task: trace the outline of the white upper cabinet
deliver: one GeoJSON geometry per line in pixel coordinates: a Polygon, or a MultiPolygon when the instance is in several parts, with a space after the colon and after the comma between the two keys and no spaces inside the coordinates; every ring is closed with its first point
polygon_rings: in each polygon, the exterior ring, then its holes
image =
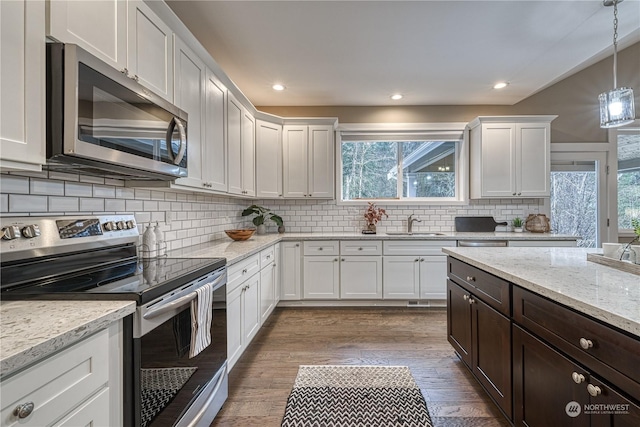
{"type": "Polygon", "coordinates": [[[256,120],[256,196],[262,198],[280,198],[283,196],[282,187],[282,125],[271,123],[261,120],[256,120]]]}
{"type": "Polygon", "coordinates": [[[227,102],[227,134],[228,156],[228,193],[251,197],[255,196],[255,120],[246,108],[229,92],[227,102]]]}
{"type": "Polygon", "coordinates": [[[173,42],[172,31],[142,0],[128,0],[128,28],[127,71],[144,86],[171,102],[173,101],[173,42]]]}
{"type": "Polygon", "coordinates": [[[188,162],[188,177],[176,179],[176,184],[187,185],[193,187],[202,187],[203,179],[203,161],[204,157],[203,148],[204,123],[205,93],[206,67],[202,60],[193,53],[177,36],[174,41],[175,45],[174,61],[175,65],[175,105],[188,113],[187,132],[188,146],[187,150],[188,162]]]}
{"type": "Polygon", "coordinates": [[[0,148],[0,170],[24,170],[39,171],[45,162],[45,7],[44,1],[0,1],[0,51],[2,55],[2,67],[0,75],[0,148]]]}
{"type": "Polygon", "coordinates": [[[242,124],[243,107],[229,91],[227,102],[227,135],[228,157],[228,193],[241,195],[243,194],[242,179],[242,161],[241,157],[242,145],[242,141],[241,137],[242,131],[242,124]]]}
{"type": "Polygon", "coordinates": [[[283,185],[284,197],[291,198],[334,198],[334,138],[333,125],[284,125],[283,130],[283,185]]]}
{"type": "Polygon", "coordinates": [[[256,162],[255,157],[255,131],[256,129],[254,117],[244,107],[241,122],[241,138],[242,142],[241,149],[241,167],[243,194],[244,196],[256,196],[255,175],[256,162]]]}
{"type": "Polygon", "coordinates": [[[227,179],[227,141],[225,135],[225,111],[227,90],[211,71],[207,68],[205,87],[205,141],[203,149],[203,162],[202,160],[204,187],[211,190],[226,192],[228,188],[227,179]]]}
{"type": "Polygon", "coordinates": [[[67,0],[49,0],[48,7],[47,34],[60,42],[77,44],[120,71],[127,69],[127,2],[120,0],[79,1],[67,0]]]}
{"type": "Polygon", "coordinates": [[[550,123],[557,116],[512,116],[510,117],[478,117],[469,124],[470,130],[470,195],[471,199],[493,198],[549,197],[550,192],[550,123]]]}

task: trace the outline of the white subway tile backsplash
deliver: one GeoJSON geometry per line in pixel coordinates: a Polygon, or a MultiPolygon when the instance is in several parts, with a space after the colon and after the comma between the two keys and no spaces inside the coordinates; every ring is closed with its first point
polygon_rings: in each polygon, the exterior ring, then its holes
{"type": "Polygon", "coordinates": [[[85,175],[80,175],[80,182],[95,184],[104,184],[106,180],[102,177],[93,176],[85,175]]]}
{"type": "Polygon", "coordinates": [[[80,211],[92,212],[97,213],[105,211],[105,206],[104,199],[98,198],[80,198],[80,211]]]}
{"type": "Polygon", "coordinates": [[[115,198],[116,196],[116,191],[115,187],[111,186],[94,185],[93,188],[93,197],[106,198],[115,198]]]}
{"type": "Polygon", "coordinates": [[[55,171],[50,171],[49,174],[49,179],[61,180],[66,181],[73,181],[78,182],[79,180],[79,175],[76,173],[70,173],[55,171]]]}
{"type": "Polygon", "coordinates": [[[143,189],[139,188],[135,188],[135,195],[136,199],[143,200],[148,200],[151,198],[151,194],[150,190],[143,189]]]}
{"type": "Polygon", "coordinates": [[[2,193],[11,194],[29,194],[29,178],[20,176],[15,176],[6,174],[0,175],[0,189],[2,193]]]}
{"type": "Polygon", "coordinates": [[[132,188],[116,188],[116,197],[119,199],[134,199],[135,197],[135,190],[132,188]]]}
{"type": "Polygon", "coordinates": [[[79,209],[79,199],[76,197],[63,197],[49,196],[49,211],[56,212],[77,212],[79,209]]]}
{"type": "Polygon", "coordinates": [[[18,194],[9,194],[8,200],[9,212],[14,213],[37,212],[48,212],[48,203],[47,196],[26,195],[18,194]]]}
{"type": "Polygon", "coordinates": [[[143,201],[141,200],[125,200],[126,210],[134,212],[143,211],[143,201]]]}
{"type": "Polygon", "coordinates": [[[105,210],[109,211],[122,212],[126,211],[126,201],[121,199],[105,199],[105,210]]]}
{"type": "Polygon", "coordinates": [[[65,190],[65,196],[84,197],[92,197],[93,193],[91,184],[78,183],[72,182],[64,182],[65,190]]]}
{"type": "Polygon", "coordinates": [[[64,181],[47,180],[34,178],[30,178],[30,194],[36,195],[64,196],[64,181]]]}
{"type": "Polygon", "coordinates": [[[8,212],[9,208],[8,203],[8,194],[0,194],[0,212],[8,212]]]}

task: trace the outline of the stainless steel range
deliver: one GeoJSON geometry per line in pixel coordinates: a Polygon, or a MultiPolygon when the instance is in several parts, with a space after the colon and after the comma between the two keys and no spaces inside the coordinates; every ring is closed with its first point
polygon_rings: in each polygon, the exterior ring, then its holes
{"type": "MultiPolygon", "coordinates": [[[[138,258],[137,246],[141,238],[133,215],[104,215],[102,216],[1,218],[2,236],[0,243],[0,295],[3,300],[46,299],[113,300],[134,300],[138,306],[132,320],[128,321],[123,358],[125,362],[124,399],[125,415],[124,426],[209,426],[227,397],[226,259],[220,258],[198,259],[161,257],[152,259],[138,258]],[[197,328],[192,325],[192,302],[197,298],[198,288],[211,290],[211,316],[206,316],[211,343],[198,353],[192,351],[192,337],[197,328]]],[[[195,324],[203,328],[194,315],[195,324]]]]}

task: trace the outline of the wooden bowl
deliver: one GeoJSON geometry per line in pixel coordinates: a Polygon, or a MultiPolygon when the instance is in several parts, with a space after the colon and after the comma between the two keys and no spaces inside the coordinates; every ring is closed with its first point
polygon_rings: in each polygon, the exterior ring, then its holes
{"type": "Polygon", "coordinates": [[[224,230],[227,235],[232,239],[236,241],[243,241],[248,239],[253,235],[256,230],[257,229],[232,229],[228,230],[224,230]]]}

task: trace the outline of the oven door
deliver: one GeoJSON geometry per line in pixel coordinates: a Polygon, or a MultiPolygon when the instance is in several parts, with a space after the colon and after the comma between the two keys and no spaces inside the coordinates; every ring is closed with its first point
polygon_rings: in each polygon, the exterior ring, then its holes
{"type": "Polygon", "coordinates": [[[209,426],[227,397],[227,383],[226,360],[227,356],[226,269],[220,269],[154,301],[139,307],[136,313],[134,329],[134,425],[142,427],[151,426],[209,426]],[[210,331],[212,343],[194,357],[190,357],[190,346],[192,333],[191,316],[191,302],[195,297],[195,289],[213,281],[212,321],[210,331]]]}

